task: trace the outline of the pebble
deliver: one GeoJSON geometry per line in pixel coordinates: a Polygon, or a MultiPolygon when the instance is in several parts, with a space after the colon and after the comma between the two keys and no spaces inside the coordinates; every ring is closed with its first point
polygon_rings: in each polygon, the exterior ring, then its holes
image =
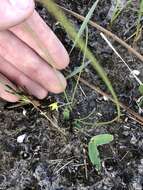
{"type": "Polygon", "coordinates": [[[103,100],[106,101],[108,101],[109,100],[107,96],[103,96],[103,100]]]}
{"type": "Polygon", "coordinates": [[[131,144],[136,144],[138,140],[136,140],[138,139],[134,136],[133,135],[130,141],[131,144]]]}
{"type": "Polygon", "coordinates": [[[26,116],[27,111],[24,109],[23,110],[23,115],[26,116]]]}
{"type": "Polygon", "coordinates": [[[140,73],[140,71],[138,70],[134,70],[133,69],[132,74],[138,76],[140,73]]]}
{"type": "MultiPolygon", "coordinates": [[[[139,144],[140,149],[143,145],[143,140],[140,140],[139,143],[139,144]]],[[[142,158],[142,160],[143,160],[143,159],[142,158]]]]}
{"type": "Polygon", "coordinates": [[[141,164],[143,164],[143,159],[140,160],[141,164]]]}
{"type": "Polygon", "coordinates": [[[125,125],[123,127],[125,130],[129,130],[131,128],[129,126],[125,125]]]}
{"type": "Polygon", "coordinates": [[[24,134],[17,137],[17,142],[19,143],[23,143],[24,140],[26,136],[26,134],[24,134]]]}
{"type": "Polygon", "coordinates": [[[142,190],[142,188],[141,184],[139,184],[135,182],[132,184],[133,190],[142,190]]]}
{"type": "Polygon", "coordinates": [[[128,131],[124,131],[123,134],[123,135],[128,136],[129,134],[129,132],[128,131]]]}
{"type": "Polygon", "coordinates": [[[143,165],[141,163],[138,167],[138,172],[139,174],[143,174],[143,165]]]}

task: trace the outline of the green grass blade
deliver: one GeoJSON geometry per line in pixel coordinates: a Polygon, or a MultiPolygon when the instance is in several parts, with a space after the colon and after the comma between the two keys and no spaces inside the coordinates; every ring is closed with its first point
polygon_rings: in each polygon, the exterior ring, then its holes
{"type": "Polygon", "coordinates": [[[143,15],[143,0],[140,0],[140,5],[138,13],[137,26],[135,34],[135,37],[134,41],[137,41],[140,33],[141,25],[141,18],[143,15]]]}
{"type": "Polygon", "coordinates": [[[121,13],[123,10],[124,9],[130,4],[131,4],[132,0],[128,0],[124,6],[125,7],[121,7],[121,0],[116,0],[116,5],[114,10],[112,16],[110,23],[112,26],[113,23],[121,13]]]}
{"type": "Polygon", "coordinates": [[[96,0],[94,4],[92,6],[85,18],[83,22],[77,35],[76,36],[75,40],[70,53],[72,52],[76,45],[78,41],[82,35],[84,31],[85,30],[87,25],[93,14],[93,12],[94,12],[97,5],[99,1],[100,0],[96,0]]]}
{"type": "Polygon", "coordinates": [[[90,63],[90,61],[86,62],[80,66],[79,67],[75,67],[73,71],[67,76],[66,75],[66,79],[69,79],[73,77],[81,72],[81,70],[85,69],[90,63]]]}
{"type": "Polygon", "coordinates": [[[76,92],[79,82],[82,72],[84,67],[86,56],[86,51],[88,44],[88,26],[86,26],[86,40],[84,49],[83,58],[82,65],[80,66],[84,66],[82,67],[81,68],[81,69],[79,73],[77,81],[75,86],[71,100],[72,104],[73,103],[75,96],[76,92]]]}

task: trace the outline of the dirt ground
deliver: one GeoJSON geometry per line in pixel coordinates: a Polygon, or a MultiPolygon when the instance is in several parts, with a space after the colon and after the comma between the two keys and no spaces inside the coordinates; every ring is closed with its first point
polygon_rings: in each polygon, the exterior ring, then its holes
{"type": "MultiPolygon", "coordinates": [[[[113,119],[116,115],[116,106],[109,101],[105,101],[103,97],[80,82],[80,88],[78,88],[76,95],[74,108],[69,120],[63,120],[63,110],[62,106],[58,111],[51,112],[48,106],[51,103],[56,101],[62,104],[67,102],[63,95],[52,95],[42,102],[40,108],[47,113],[50,118],[60,127],[65,129],[66,133],[66,139],[61,136],[58,131],[54,130],[50,123],[36,110],[30,105],[10,109],[11,104],[0,102],[0,190],[143,190],[143,128],[137,122],[130,118],[125,110],[122,110],[123,116],[120,122],[115,122],[111,124],[100,127],[88,128],[85,123],[76,131],[77,126],[76,119],[85,117],[93,111],[93,115],[88,118],[87,122],[95,123],[99,121],[108,121],[113,119]],[[91,137],[103,133],[109,133],[114,135],[114,141],[108,145],[103,146],[99,148],[102,160],[102,169],[100,173],[97,172],[94,166],[90,163],[87,152],[87,145],[91,137]],[[23,143],[18,143],[17,138],[22,135],[26,135],[23,143]]],[[[89,26],[89,40],[88,45],[103,66],[115,89],[121,102],[138,112],[136,101],[139,97],[138,88],[138,83],[129,77],[129,72],[108,46],[101,38],[98,31],[89,26]]],[[[92,20],[107,28],[120,37],[125,40],[133,33],[132,29],[127,33],[128,29],[134,24],[137,18],[137,1],[133,1],[132,6],[122,12],[111,28],[109,25],[110,17],[111,0],[101,0],[94,14],[92,20]]],[[[47,12],[45,8],[38,4],[37,9],[46,22],[55,32],[69,52],[73,44],[62,28],[47,12]]],[[[90,0],[70,1],[72,0],[62,0],[57,2],[69,9],[77,12],[85,16],[94,1],[90,0]]],[[[143,64],[125,49],[117,43],[112,40],[114,45],[128,63],[132,69],[136,69],[140,71],[140,78],[143,82],[143,64]]],[[[98,86],[103,90],[108,92],[106,87],[92,67],[88,65],[81,76],[88,82],[98,86]]],[[[80,65],[83,56],[79,50],[75,49],[71,55],[71,62],[68,71],[72,71],[75,67],[80,65]]],[[[72,95],[75,82],[73,78],[68,81],[67,93],[69,97],[72,95]]],[[[143,54],[143,42],[141,37],[136,47],[139,52],[143,54]]],[[[69,15],[69,17],[78,29],[81,23],[69,15]]],[[[128,43],[132,44],[132,39],[128,43]]]]}

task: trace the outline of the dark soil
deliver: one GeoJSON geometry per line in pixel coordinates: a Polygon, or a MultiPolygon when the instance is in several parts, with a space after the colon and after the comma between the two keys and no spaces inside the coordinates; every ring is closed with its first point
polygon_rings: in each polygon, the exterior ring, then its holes
{"type": "MultiPolygon", "coordinates": [[[[0,188],[2,190],[143,190],[143,128],[137,123],[129,118],[125,110],[122,110],[123,116],[120,122],[95,128],[89,128],[84,124],[80,125],[76,122],[76,119],[85,117],[94,110],[94,114],[86,121],[94,123],[101,121],[108,121],[112,119],[116,116],[116,111],[115,106],[109,101],[104,101],[103,97],[81,83],[76,94],[74,109],[70,116],[69,120],[63,120],[63,106],[57,111],[50,112],[48,105],[53,102],[67,103],[63,95],[52,96],[41,102],[40,108],[48,114],[50,118],[66,131],[66,140],[51,125],[48,121],[39,114],[31,105],[18,107],[18,108],[9,109],[9,104],[1,102],[0,111],[0,188]],[[102,169],[99,174],[89,160],[87,150],[87,145],[91,137],[103,133],[109,133],[114,135],[114,141],[108,145],[100,147],[100,152],[102,160],[102,169]],[[23,143],[18,143],[17,138],[24,133],[26,136],[23,143]],[[85,159],[87,164],[87,177],[85,167],[85,159]],[[76,130],[77,126],[82,128],[76,130]],[[83,95],[81,89],[84,91],[83,95]]],[[[121,101],[137,112],[138,108],[135,101],[139,96],[137,89],[138,87],[137,83],[129,77],[128,70],[115,55],[101,38],[98,31],[89,26],[89,46],[105,69],[121,101]]],[[[92,19],[101,25],[109,29],[122,38],[126,40],[134,31],[130,31],[126,36],[125,33],[135,22],[137,17],[137,2],[133,1],[133,5],[129,8],[124,10],[115,22],[112,27],[109,27],[109,12],[111,5],[111,0],[101,0],[92,19]]],[[[47,12],[41,5],[37,5],[37,9],[46,22],[52,27],[69,52],[72,45],[72,43],[62,28],[47,12]]],[[[59,3],[68,9],[73,10],[83,15],[87,13],[94,1],[90,0],[70,1],[72,0],[61,0],[59,3]]],[[[143,68],[142,63],[130,54],[122,47],[118,44],[113,42],[117,49],[133,69],[137,69],[141,72],[140,77],[143,81],[143,68]]],[[[98,86],[103,90],[108,92],[104,84],[89,64],[81,76],[88,81],[98,86]]],[[[82,55],[79,50],[75,49],[71,56],[71,63],[68,71],[72,70],[81,63],[82,55]]],[[[73,78],[68,81],[68,87],[67,91],[69,97],[72,95],[73,89],[75,82],[73,78]]],[[[142,39],[140,39],[136,47],[139,52],[143,52],[142,43],[142,39]]],[[[69,17],[76,26],[80,27],[81,22],[69,16],[69,17]]]]}

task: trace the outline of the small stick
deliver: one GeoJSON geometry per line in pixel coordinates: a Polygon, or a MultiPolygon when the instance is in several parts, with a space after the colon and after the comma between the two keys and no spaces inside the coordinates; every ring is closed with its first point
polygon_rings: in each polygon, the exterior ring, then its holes
{"type": "Polygon", "coordinates": [[[83,148],[83,152],[84,160],[85,172],[85,176],[87,180],[88,178],[88,174],[87,163],[86,156],[86,152],[85,148],[83,148]]]}

